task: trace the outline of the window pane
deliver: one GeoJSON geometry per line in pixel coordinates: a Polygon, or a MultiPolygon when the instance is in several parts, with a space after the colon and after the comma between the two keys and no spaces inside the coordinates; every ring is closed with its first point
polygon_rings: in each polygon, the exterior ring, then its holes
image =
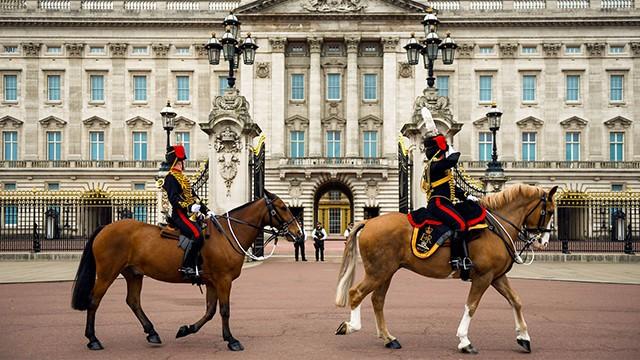
{"type": "Polygon", "coordinates": [[[522,161],[536,161],[536,132],[524,132],[522,135],[522,161]]]}
{"type": "Polygon", "coordinates": [[[304,75],[302,74],[292,74],[291,77],[291,99],[294,100],[304,100],[304,75]]]}
{"type": "Polygon", "coordinates": [[[58,75],[48,75],[47,77],[48,89],[48,100],[51,101],[59,101],[60,99],[60,76],[58,75]]]}
{"type": "Polygon", "coordinates": [[[104,101],[104,76],[100,75],[90,75],[91,93],[91,101],[104,101]]]}
{"type": "Polygon", "coordinates": [[[177,87],[177,100],[180,101],[189,101],[190,98],[189,93],[189,76],[178,76],[176,77],[177,87]]]}
{"type": "MultiPolygon", "coordinates": [[[[18,221],[17,222],[18,216],[18,209],[16,205],[6,205],[4,208],[4,224],[7,225],[11,225],[13,226],[17,225],[18,221]]],[[[7,190],[6,187],[5,185],[5,190],[7,190]]]]}
{"type": "Polygon", "coordinates": [[[566,135],[566,161],[580,161],[580,133],[576,132],[567,132],[566,135]]]}
{"type": "Polygon", "coordinates": [[[479,161],[487,161],[491,160],[492,149],[493,139],[492,133],[488,132],[479,132],[479,161]]]}
{"type": "Polygon", "coordinates": [[[571,54],[578,54],[582,51],[581,50],[580,46],[566,46],[565,51],[566,53],[571,54]]]}
{"type": "Polygon", "coordinates": [[[133,150],[134,160],[139,161],[143,161],[147,160],[147,132],[133,132],[133,150]]]}
{"type": "Polygon", "coordinates": [[[622,101],[623,99],[623,75],[611,75],[610,78],[610,101],[622,101]]]}
{"type": "Polygon", "coordinates": [[[229,88],[228,83],[227,77],[223,76],[220,76],[218,79],[218,87],[219,93],[218,91],[219,96],[223,96],[224,95],[224,91],[229,88]]]}
{"type": "Polygon", "coordinates": [[[342,220],[341,216],[343,211],[339,208],[329,208],[329,233],[332,234],[341,233],[341,228],[342,220]]]}
{"type": "Polygon", "coordinates": [[[91,160],[98,161],[104,160],[104,132],[90,132],[90,154],[91,160]]]}
{"type": "Polygon", "coordinates": [[[449,96],[449,76],[443,75],[436,77],[436,85],[438,93],[438,96],[449,96]]]}
{"type": "Polygon", "coordinates": [[[327,131],[327,157],[333,158],[340,157],[341,144],[340,135],[340,131],[327,131]]]}
{"type": "Polygon", "coordinates": [[[3,159],[7,161],[13,161],[18,160],[18,152],[17,131],[8,131],[3,133],[3,159]]]}
{"type": "Polygon", "coordinates": [[[580,83],[580,76],[576,75],[567,75],[566,80],[566,101],[579,101],[580,83]]]}
{"type": "Polygon", "coordinates": [[[188,132],[176,132],[175,135],[176,144],[182,144],[185,149],[185,154],[189,159],[190,155],[190,133],[188,132]]]}
{"type": "Polygon", "coordinates": [[[624,157],[623,155],[624,145],[624,132],[610,132],[610,161],[623,161],[624,157]]]}
{"type": "Polygon", "coordinates": [[[377,74],[365,74],[364,77],[364,100],[377,100],[377,74]]]}
{"type": "Polygon", "coordinates": [[[56,161],[61,160],[61,132],[47,132],[47,142],[48,160],[52,161],[56,161]]]}
{"type": "Polygon", "coordinates": [[[481,46],[479,49],[480,54],[492,54],[493,52],[493,47],[491,46],[481,46]]]}
{"type": "Polygon", "coordinates": [[[4,89],[4,101],[17,101],[17,75],[4,75],[3,79],[4,89]]]}
{"type": "Polygon", "coordinates": [[[147,99],[147,77],[145,76],[134,76],[134,101],[146,101],[147,99]]]}
{"type": "Polygon", "coordinates": [[[341,74],[327,74],[327,100],[341,100],[341,74]]]}
{"type": "Polygon", "coordinates": [[[292,158],[300,158],[304,157],[304,131],[291,131],[290,136],[290,153],[292,158]]]}
{"type": "Polygon", "coordinates": [[[536,75],[523,75],[522,101],[536,101],[536,75]]]}
{"type": "Polygon", "coordinates": [[[492,99],[492,76],[480,76],[480,91],[479,100],[482,102],[490,102],[492,99]]]}
{"type": "Polygon", "coordinates": [[[143,205],[136,205],[138,206],[134,206],[134,208],[133,219],[142,222],[146,222],[147,220],[147,208],[143,205]]]}

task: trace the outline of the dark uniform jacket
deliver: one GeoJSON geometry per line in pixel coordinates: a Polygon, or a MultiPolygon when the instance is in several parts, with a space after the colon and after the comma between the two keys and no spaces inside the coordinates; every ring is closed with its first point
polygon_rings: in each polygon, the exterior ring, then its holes
{"type": "Polygon", "coordinates": [[[191,187],[187,178],[181,171],[171,170],[167,174],[162,185],[167,194],[168,200],[172,207],[172,211],[171,220],[180,230],[184,235],[196,239],[201,238],[201,230],[199,225],[188,218],[191,216],[191,206],[197,203],[201,205],[200,212],[205,215],[209,210],[205,205],[201,203],[195,192],[191,187]]]}

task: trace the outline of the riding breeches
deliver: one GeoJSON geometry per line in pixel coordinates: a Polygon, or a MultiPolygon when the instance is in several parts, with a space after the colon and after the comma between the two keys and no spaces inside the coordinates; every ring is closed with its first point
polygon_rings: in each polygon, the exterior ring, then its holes
{"type": "Polygon", "coordinates": [[[461,214],[457,211],[449,200],[439,197],[434,197],[429,202],[427,209],[430,215],[441,221],[453,230],[466,231],[467,227],[466,222],[461,214]]]}
{"type": "Polygon", "coordinates": [[[180,209],[178,209],[173,211],[171,218],[172,222],[177,226],[182,234],[187,237],[194,240],[194,241],[198,246],[203,242],[202,230],[198,224],[191,221],[188,218],[180,209]]]}

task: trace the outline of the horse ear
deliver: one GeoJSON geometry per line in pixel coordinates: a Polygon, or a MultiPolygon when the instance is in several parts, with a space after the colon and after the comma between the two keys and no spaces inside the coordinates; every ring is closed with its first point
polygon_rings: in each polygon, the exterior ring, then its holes
{"type": "Polygon", "coordinates": [[[548,200],[552,201],[553,200],[553,196],[554,196],[558,188],[558,186],[554,186],[549,192],[548,196],[548,200]]]}

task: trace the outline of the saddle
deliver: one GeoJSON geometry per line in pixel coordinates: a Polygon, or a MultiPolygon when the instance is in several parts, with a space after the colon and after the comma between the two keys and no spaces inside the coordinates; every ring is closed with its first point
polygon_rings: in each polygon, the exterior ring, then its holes
{"type": "MultiPolygon", "coordinates": [[[[162,238],[178,241],[178,246],[185,251],[188,245],[192,240],[185,236],[181,234],[179,229],[175,225],[171,219],[172,218],[167,219],[168,224],[160,224],[161,230],[160,234],[162,238]]],[[[207,227],[203,227],[203,234],[206,239],[209,235],[209,230],[207,227]]]]}

